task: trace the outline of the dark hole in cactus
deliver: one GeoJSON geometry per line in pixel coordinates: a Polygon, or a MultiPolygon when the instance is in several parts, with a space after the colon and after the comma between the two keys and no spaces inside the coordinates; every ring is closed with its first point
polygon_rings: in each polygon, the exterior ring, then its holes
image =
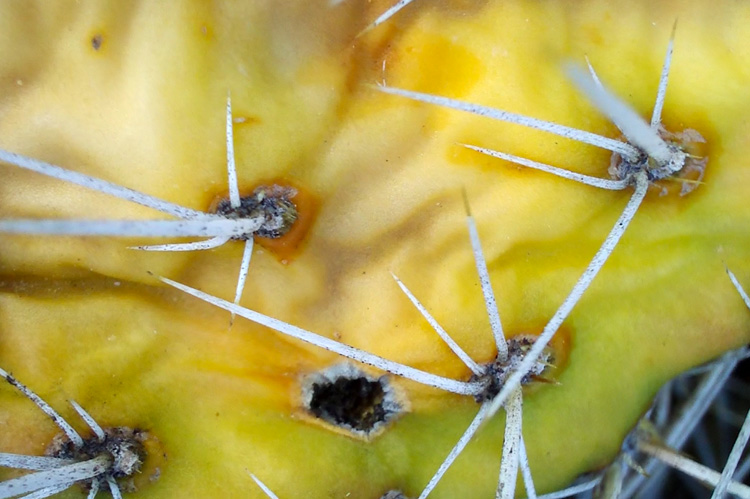
{"type": "Polygon", "coordinates": [[[349,364],[343,364],[332,368],[322,373],[318,373],[309,380],[305,389],[305,407],[314,417],[357,434],[368,436],[384,424],[390,421],[403,411],[385,376],[378,378],[372,377],[349,364]]]}
{"type": "Polygon", "coordinates": [[[363,377],[354,379],[340,378],[329,384],[314,384],[310,410],[315,416],[329,421],[335,424],[348,426],[361,431],[370,431],[377,423],[385,420],[386,412],[383,406],[384,391],[379,381],[372,382],[363,377]]]}

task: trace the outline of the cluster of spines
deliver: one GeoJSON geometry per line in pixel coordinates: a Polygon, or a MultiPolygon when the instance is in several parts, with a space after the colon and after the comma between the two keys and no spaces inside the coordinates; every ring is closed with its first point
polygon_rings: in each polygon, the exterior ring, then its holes
{"type": "MultiPolygon", "coordinates": [[[[622,142],[588,132],[507,112],[432,95],[383,86],[378,89],[384,92],[538,129],[609,150],[631,163],[645,166],[627,171],[621,178],[607,179],[584,175],[497,151],[468,144],[463,146],[482,153],[602,189],[622,190],[634,185],[634,191],[613,228],[571,291],[515,371],[508,377],[499,393],[482,404],[474,419],[420,495],[420,499],[430,494],[446,471],[486,420],[505,407],[507,420],[497,497],[514,497],[516,477],[520,466],[528,497],[536,497],[522,435],[522,398],[521,383],[612,253],[645,198],[650,180],[662,178],[680,171],[687,154],[662,140],[658,132],[666,91],[673,46],[673,36],[669,43],[650,124],[645,122],[628,106],[606,90],[589,64],[590,78],[572,64],[566,68],[569,77],[622,132],[628,141],[622,142]]],[[[107,182],[5,151],[0,151],[0,160],[150,207],[180,219],[165,221],[54,221],[22,220],[0,221],[0,230],[7,232],[135,236],[202,236],[210,239],[193,243],[141,246],[137,249],[157,251],[179,251],[208,249],[220,246],[231,239],[254,233],[261,221],[231,219],[186,208],[107,182]]],[[[354,360],[444,391],[475,396],[487,388],[486,368],[470,358],[399,279],[393,275],[397,284],[442,339],[476,377],[476,381],[464,382],[430,374],[324,337],[240,306],[239,302],[249,270],[253,237],[246,241],[233,304],[166,278],[160,278],[165,283],[221,308],[282,333],[354,360]]],[[[475,223],[467,204],[467,225],[491,328],[500,361],[507,360],[508,350],[475,223]]],[[[238,209],[240,202],[233,147],[231,101],[227,98],[227,163],[230,205],[238,209]]],[[[732,456],[717,484],[715,495],[719,498],[731,483],[729,479],[750,433],[750,423],[746,420],[732,456]]],[[[45,403],[4,371],[0,372],[53,419],[74,443],[81,437],[45,403]]],[[[413,0],[401,0],[377,19],[365,31],[378,26],[413,0]]],[[[72,402],[76,410],[98,436],[102,429],[80,406],[72,402]]],[[[728,271],[732,281],[750,309],[750,301],[734,275],[728,271]]],[[[47,497],[52,487],[35,489],[27,498],[47,497]]],[[[256,476],[250,475],[269,498],[277,497],[256,476]]],[[[93,480],[90,497],[96,494],[100,481],[93,480]]],[[[2,454],[7,465],[22,462],[2,454]]],[[[108,478],[112,494],[120,494],[115,483],[108,478]]],[[[56,487],[66,488],[73,482],[60,480],[56,487]]],[[[59,468],[74,466],[66,461],[59,468]]],[[[88,476],[73,481],[93,479],[88,476]]],[[[93,473],[89,464],[86,473],[93,473]]]]}

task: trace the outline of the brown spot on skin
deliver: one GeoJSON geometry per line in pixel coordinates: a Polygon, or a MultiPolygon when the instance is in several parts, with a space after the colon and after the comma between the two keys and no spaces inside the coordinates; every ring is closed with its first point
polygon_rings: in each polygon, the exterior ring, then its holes
{"type": "Polygon", "coordinates": [[[215,30],[208,24],[202,24],[197,28],[204,42],[215,42],[215,30]]]}
{"type": "Polygon", "coordinates": [[[100,34],[95,34],[91,39],[91,45],[94,50],[98,51],[101,47],[103,43],[103,36],[100,34]]]}
{"type": "MultiPolygon", "coordinates": [[[[552,349],[554,357],[554,364],[553,364],[545,377],[552,379],[557,377],[567,365],[569,358],[572,343],[570,330],[562,326],[555,334],[549,344],[549,347],[552,349]]],[[[537,334],[541,334],[542,329],[540,328],[537,334]]]]}
{"type": "Polygon", "coordinates": [[[257,125],[262,123],[261,118],[256,116],[252,116],[234,115],[233,122],[235,129],[243,127],[257,125]]]}

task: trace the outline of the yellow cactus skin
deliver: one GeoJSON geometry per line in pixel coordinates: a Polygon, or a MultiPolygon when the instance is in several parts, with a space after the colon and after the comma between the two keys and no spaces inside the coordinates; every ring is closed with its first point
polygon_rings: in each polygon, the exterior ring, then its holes
{"type": "MultiPolygon", "coordinates": [[[[260,1],[210,5],[204,2],[5,2],[0,13],[0,147],[203,210],[226,189],[223,105],[230,90],[236,117],[235,143],[241,189],[274,178],[288,179],[320,199],[320,210],[300,250],[286,264],[270,251],[256,248],[242,305],[409,365],[462,380],[470,373],[437,338],[388,275],[394,271],[476,361],[487,362],[495,355],[464,221],[460,189],[465,189],[475,215],[507,334],[539,331],[563,300],[624,206],[629,192],[605,192],[482,156],[456,144],[468,142],[604,178],[610,154],[540,132],[384,95],[367,86],[378,82],[488,105],[617,137],[619,132],[578,95],[561,70],[562,61],[590,59],[603,81],[645,116],[649,116],[672,24],[680,18],[663,120],[668,130],[697,129],[707,140],[708,166],[704,183],[688,196],[650,194],[616,251],[563,327],[572,337],[568,365],[553,374],[560,384],[530,390],[524,400],[524,436],[539,491],[563,486],[579,473],[606,465],[664,380],[749,340],[750,316],[723,271],[727,263],[744,283],[750,280],[749,192],[750,6],[742,3],[489,0],[483,3],[419,0],[370,34],[354,38],[388,3],[260,1]]],[[[239,242],[206,253],[152,254],[126,249],[140,239],[0,235],[1,306],[0,364],[76,423],[66,400],[75,399],[103,424],[142,427],[158,438],[166,455],[157,480],[140,487],[137,497],[263,497],[245,470],[251,470],[281,497],[344,497],[373,499],[394,488],[416,497],[477,410],[475,401],[391,378],[410,399],[411,411],[369,443],[308,423],[299,406],[300,378],[342,360],[238,318],[230,331],[228,314],[160,285],[148,272],[167,276],[225,298],[232,297],[241,251],[239,242]]],[[[0,203],[1,217],[154,218],[152,211],[3,164],[0,203]]],[[[446,475],[431,497],[493,497],[504,424],[499,414],[446,475]]],[[[31,403],[6,386],[0,390],[0,451],[41,455],[57,430],[31,403]]],[[[81,496],[75,487],[60,497],[81,496]]]]}

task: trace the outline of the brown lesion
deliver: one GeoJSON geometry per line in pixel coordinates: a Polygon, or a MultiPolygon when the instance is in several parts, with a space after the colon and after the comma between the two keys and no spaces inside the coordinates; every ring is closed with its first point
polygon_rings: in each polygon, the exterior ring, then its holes
{"type": "MultiPolygon", "coordinates": [[[[554,363],[545,375],[550,379],[555,380],[566,366],[569,360],[570,353],[572,346],[572,334],[569,328],[562,326],[555,334],[549,344],[554,356],[554,363]]],[[[540,328],[536,334],[541,334],[543,328],[540,328]]]]}
{"type": "Polygon", "coordinates": [[[91,45],[94,50],[98,51],[101,47],[103,43],[104,39],[102,34],[101,33],[97,33],[91,37],[91,45]]]}
{"type": "Polygon", "coordinates": [[[244,127],[248,127],[262,124],[263,120],[259,116],[249,115],[234,115],[232,120],[235,131],[244,127]]]}

